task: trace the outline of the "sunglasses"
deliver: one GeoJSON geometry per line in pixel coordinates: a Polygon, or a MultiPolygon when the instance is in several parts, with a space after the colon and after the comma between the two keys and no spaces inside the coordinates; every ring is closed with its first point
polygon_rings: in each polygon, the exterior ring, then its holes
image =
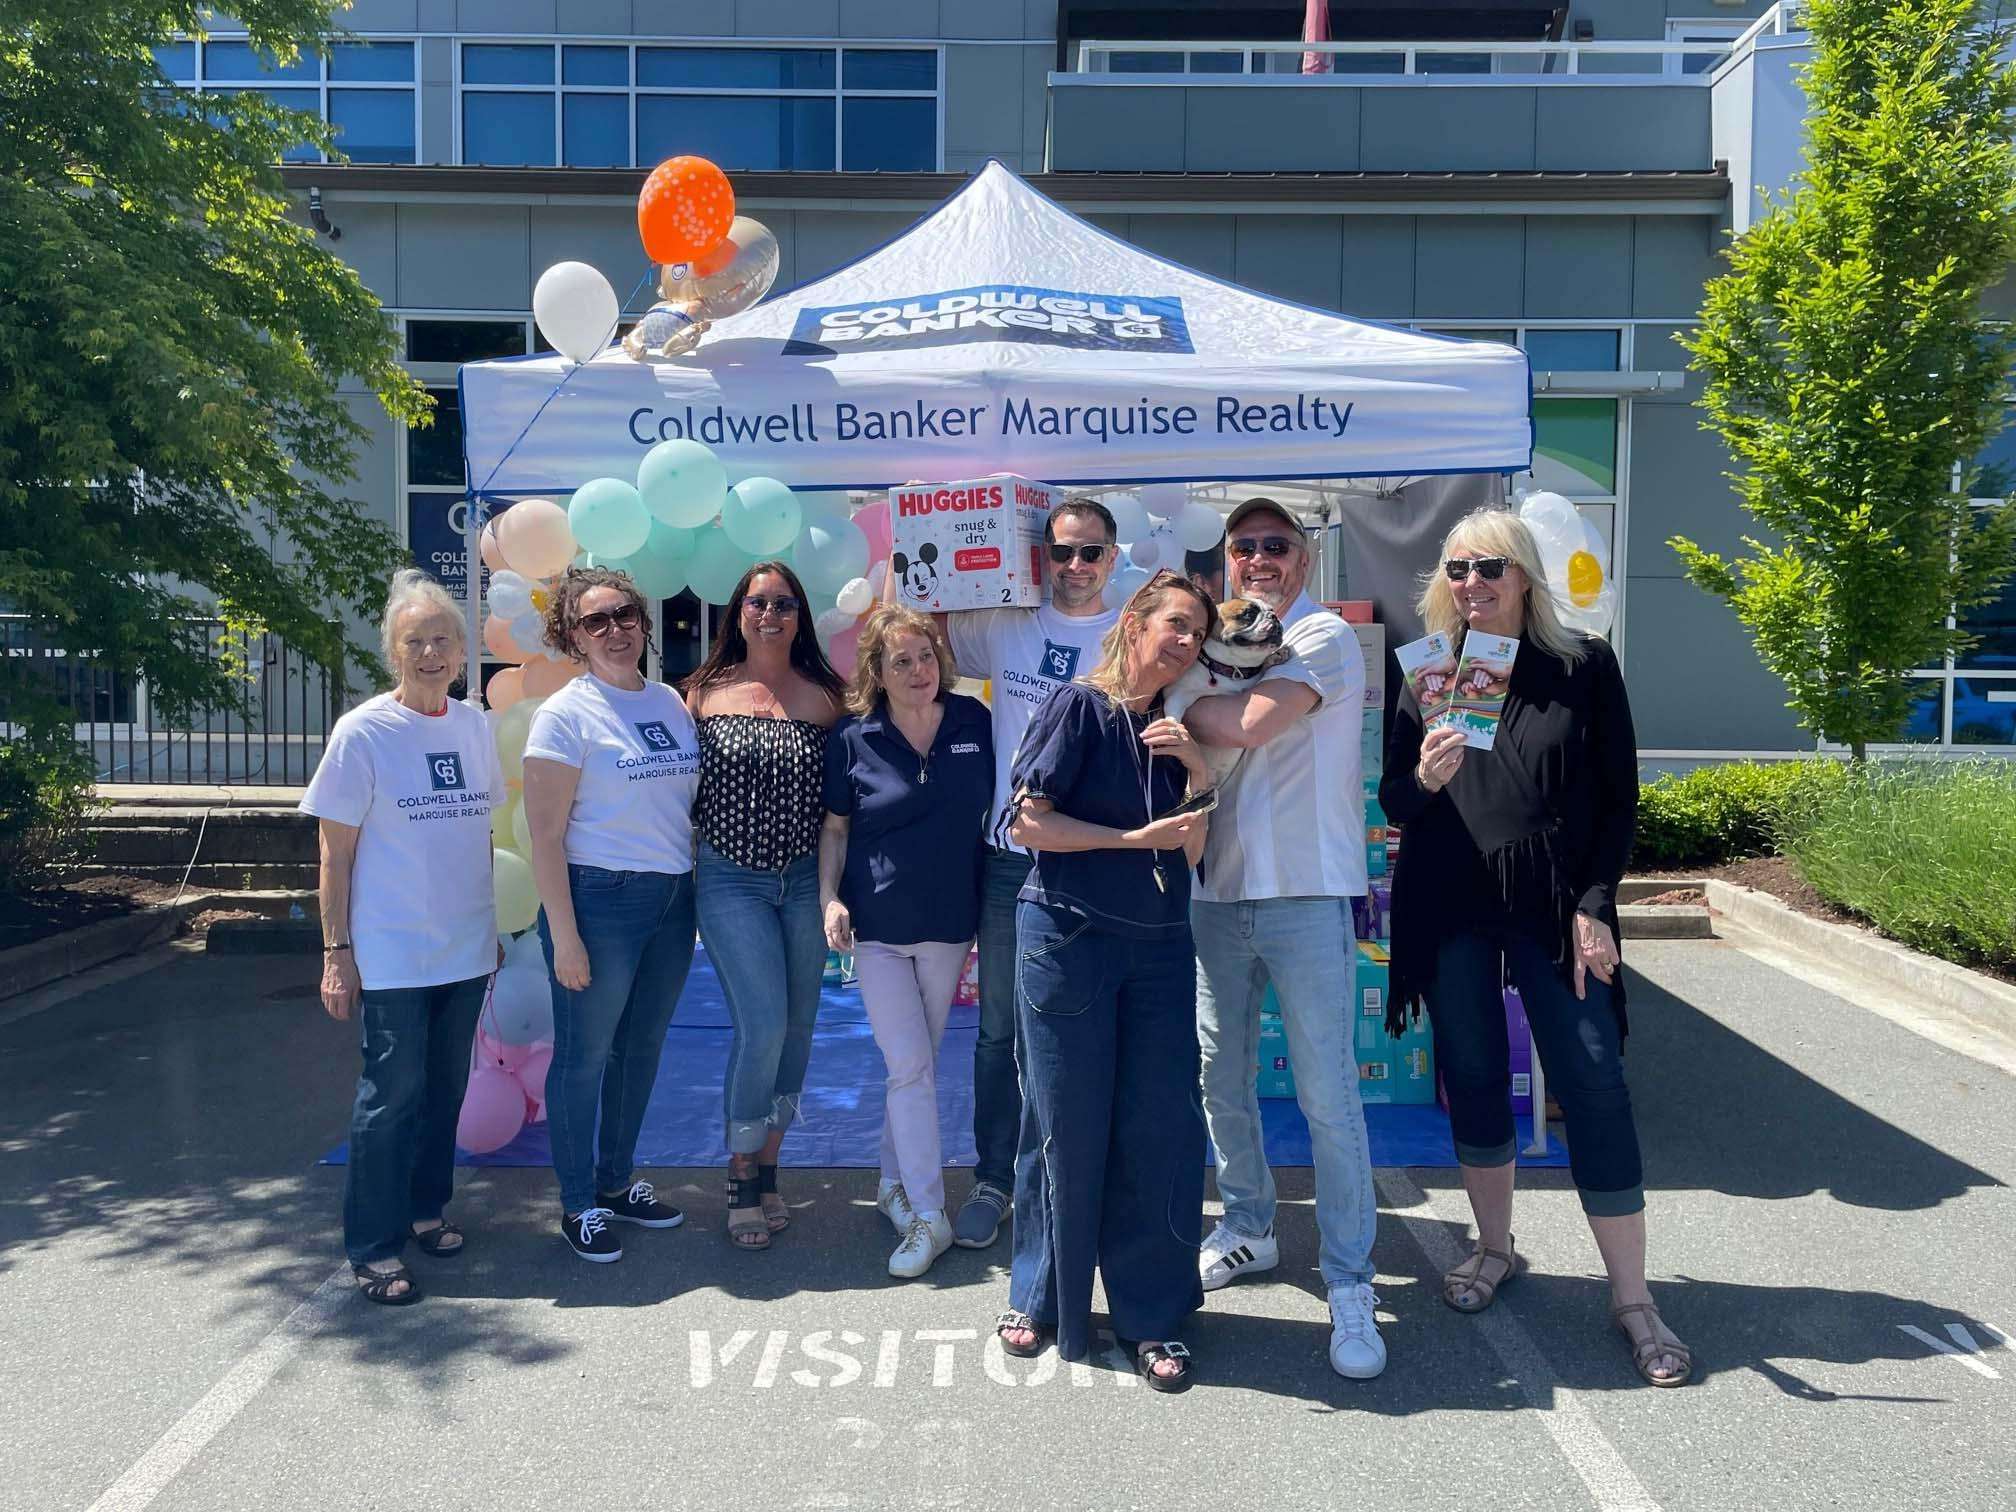
{"type": "Polygon", "coordinates": [[[1445,573],[1450,581],[1460,583],[1468,577],[1473,569],[1482,580],[1495,581],[1501,579],[1510,561],[1504,556],[1477,557],[1453,557],[1443,563],[1445,573]]]}
{"type": "Polygon", "coordinates": [[[1282,558],[1294,551],[1298,543],[1290,538],[1281,536],[1269,536],[1262,538],[1239,537],[1228,542],[1228,552],[1234,559],[1245,560],[1262,553],[1271,558],[1282,558]]]}
{"type": "Polygon", "coordinates": [[[1082,545],[1052,544],[1048,546],[1049,559],[1053,565],[1063,566],[1072,562],[1074,557],[1087,565],[1098,565],[1113,548],[1107,544],[1086,544],[1082,545]]]}
{"type": "Polygon", "coordinates": [[[578,627],[591,637],[598,639],[606,637],[613,628],[629,631],[634,630],[642,624],[643,616],[636,606],[627,604],[613,611],[597,611],[582,615],[578,621],[578,627]]]}
{"type": "Polygon", "coordinates": [[[742,609],[744,613],[759,617],[767,611],[774,611],[779,618],[791,618],[799,612],[800,602],[795,596],[779,595],[772,597],[751,594],[743,598],[742,609]]]}

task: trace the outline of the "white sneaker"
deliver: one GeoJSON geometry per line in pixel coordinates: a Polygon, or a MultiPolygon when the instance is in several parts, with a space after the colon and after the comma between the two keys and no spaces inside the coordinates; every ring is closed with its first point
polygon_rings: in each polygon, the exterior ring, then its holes
{"type": "Polygon", "coordinates": [[[1273,1235],[1258,1237],[1245,1235],[1221,1222],[1216,1226],[1199,1251],[1199,1264],[1202,1287],[1207,1291],[1219,1289],[1241,1275],[1262,1273],[1273,1270],[1278,1264],[1278,1243],[1273,1235]]]}
{"type": "Polygon", "coordinates": [[[902,1241],[891,1256],[888,1267],[890,1274],[907,1279],[923,1276],[941,1255],[952,1246],[952,1231],[950,1222],[943,1211],[929,1214],[913,1214],[902,1241]]]}
{"type": "Polygon", "coordinates": [[[1387,1351],[1379,1332],[1374,1310],[1379,1300],[1370,1285],[1346,1283],[1333,1287],[1328,1294],[1333,1325],[1329,1353],[1330,1363],[1337,1373],[1351,1379],[1371,1379],[1381,1375],[1387,1363],[1387,1351]]]}
{"type": "Polygon", "coordinates": [[[877,1208],[888,1219],[899,1235],[906,1234],[911,1225],[914,1214],[902,1182],[884,1179],[878,1187],[877,1208]]]}

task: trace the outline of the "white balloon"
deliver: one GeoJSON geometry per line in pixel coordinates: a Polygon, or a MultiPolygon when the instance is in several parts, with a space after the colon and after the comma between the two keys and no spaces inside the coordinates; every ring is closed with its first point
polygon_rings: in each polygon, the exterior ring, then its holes
{"type": "Polygon", "coordinates": [[[525,932],[507,942],[505,961],[508,968],[531,970],[543,974],[546,970],[540,936],[535,929],[525,932]]]}
{"type": "Polygon", "coordinates": [[[1142,587],[1149,581],[1151,575],[1149,571],[1132,566],[1118,568],[1109,580],[1102,594],[1102,605],[1109,610],[1118,610],[1142,587]]]}
{"type": "Polygon", "coordinates": [[[1170,520],[1179,515],[1188,499],[1187,486],[1181,483],[1158,483],[1141,486],[1139,494],[1143,504],[1151,516],[1170,520]]]}
{"type": "Polygon", "coordinates": [[[553,1036],[551,984],[542,959],[537,969],[509,962],[495,977],[491,1006],[491,1014],[498,1039],[508,1044],[521,1045],[553,1036]]]}
{"type": "Polygon", "coordinates": [[[507,627],[511,638],[519,649],[530,655],[545,655],[550,653],[545,641],[545,622],[542,614],[528,606],[526,611],[510,620],[507,627]]]}
{"type": "Polygon", "coordinates": [[[1144,536],[1129,544],[1126,548],[1128,559],[1136,567],[1150,574],[1164,565],[1164,542],[1169,538],[1158,532],[1144,536]]]}
{"type": "Polygon", "coordinates": [[[868,612],[874,601],[874,592],[867,578],[859,577],[850,580],[841,587],[836,597],[836,607],[853,617],[868,612]]]}
{"type": "Polygon", "coordinates": [[[855,624],[858,614],[835,606],[820,612],[814,622],[815,633],[822,641],[843,633],[855,624]]]}
{"type": "Polygon", "coordinates": [[[1216,546],[1224,533],[1224,519],[1215,509],[1200,501],[1187,501],[1175,521],[1175,534],[1185,551],[1207,551],[1216,546]]]}
{"type": "Polygon", "coordinates": [[[589,361],[613,338],[620,308],[612,286],[596,268],[582,262],[568,261],[552,265],[538,278],[533,299],[535,321],[554,349],[577,363],[589,361]]]}
{"type": "Polygon", "coordinates": [[[491,573],[488,591],[489,602],[493,613],[507,620],[514,620],[532,609],[531,582],[519,573],[506,569],[491,573]]]}
{"type": "Polygon", "coordinates": [[[885,590],[888,567],[887,560],[872,564],[866,576],[872,600],[879,599],[885,590]]]}
{"type": "Polygon", "coordinates": [[[1132,494],[1122,494],[1107,498],[1103,502],[1115,521],[1116,541],[1136,541],[1149,533],[1147,512],[1138,497],[1132,494]]]}
{"type": "Polygon", "coordinates": [[[1557,617],[1571,628],[1597,636],[1607,634],[1616,614],[1616,594],[1605,543],[1593,524],[1564,496],[1548,491],[1529,493],[1518,512],[1534,537],[1557,617]]]}

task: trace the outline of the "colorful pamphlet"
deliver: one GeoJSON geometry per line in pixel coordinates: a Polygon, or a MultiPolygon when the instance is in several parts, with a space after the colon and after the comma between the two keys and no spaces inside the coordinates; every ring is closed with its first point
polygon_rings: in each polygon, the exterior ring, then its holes
{"type": "Polygon", "coordinates": [[[1422,719],[1424,732],[1436,729],[1449,721],[1451,697],[1457,674],[1457,664],[1448,635],[1438,632],[1396,648],[1394,654],[1409,687],[1415,695],[1422,719]]]}
{"type": "Polygon", "coordinates": [[[1485,751],[1492,748],[1500,724],[1519,643],[1517,638],[1483,634],[1473,631],[1467,633],[1452,692],[1449,722],[1464,730],[1465,744],[1485,751]]]}

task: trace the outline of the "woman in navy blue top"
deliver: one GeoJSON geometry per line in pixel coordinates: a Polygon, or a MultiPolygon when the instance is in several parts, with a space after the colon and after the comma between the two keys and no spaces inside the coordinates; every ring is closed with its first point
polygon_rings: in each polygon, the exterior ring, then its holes
{"type": "Polygon", "coordinates": [[[827,940],[838,951],[852,950],[870,1024],[888,1069],[878,1205],[901,1236],[888,1270],[900,1277],[921,1277],[953,1241],[945,1209],[934,1064],[958,981],[978,927],[983,832],[993,787],[992,716],[980,701],[950,692],[958,673],[942,634],[929,617],[890,603],[876,608],[864,628],[846,703],[853,715],[836,728],[826,747],[819,880],[827,940]]]}
{"type": "Polygon", "coordinates": [[[1194,663],[1216,620],[1212,600],[1194,581],[1164,571],[1133,595],[1105,640],[1101,662],[1083,681],[1060,687],[1030,722],[1012,770],[1013,838],[1036,855],[1017,910],[1017,1007],[1024,1099],[1015,1209],[1010,1309],[996,1324],[1005,1349],[1030,1356],[1053,1328],[1063,1359],[1083,1359],[1091,1344],[1090,1303],[1095,1265],[1103,1280],[1114,1330],[1134,1352],[1137,1371],[1158,1391],[1182,1391],[1190,1384],[1189,1353],[1175,1336],[1202,1299],[1197,1263],[1205,1137],[1200,1104],[1194,965],[1188,911],[1191,872],[1205,844],[1207,814],[1170,812],[1210,783],[1204,756],[1180,723],[1162,716],[1162,692],[1194,663]]]}

